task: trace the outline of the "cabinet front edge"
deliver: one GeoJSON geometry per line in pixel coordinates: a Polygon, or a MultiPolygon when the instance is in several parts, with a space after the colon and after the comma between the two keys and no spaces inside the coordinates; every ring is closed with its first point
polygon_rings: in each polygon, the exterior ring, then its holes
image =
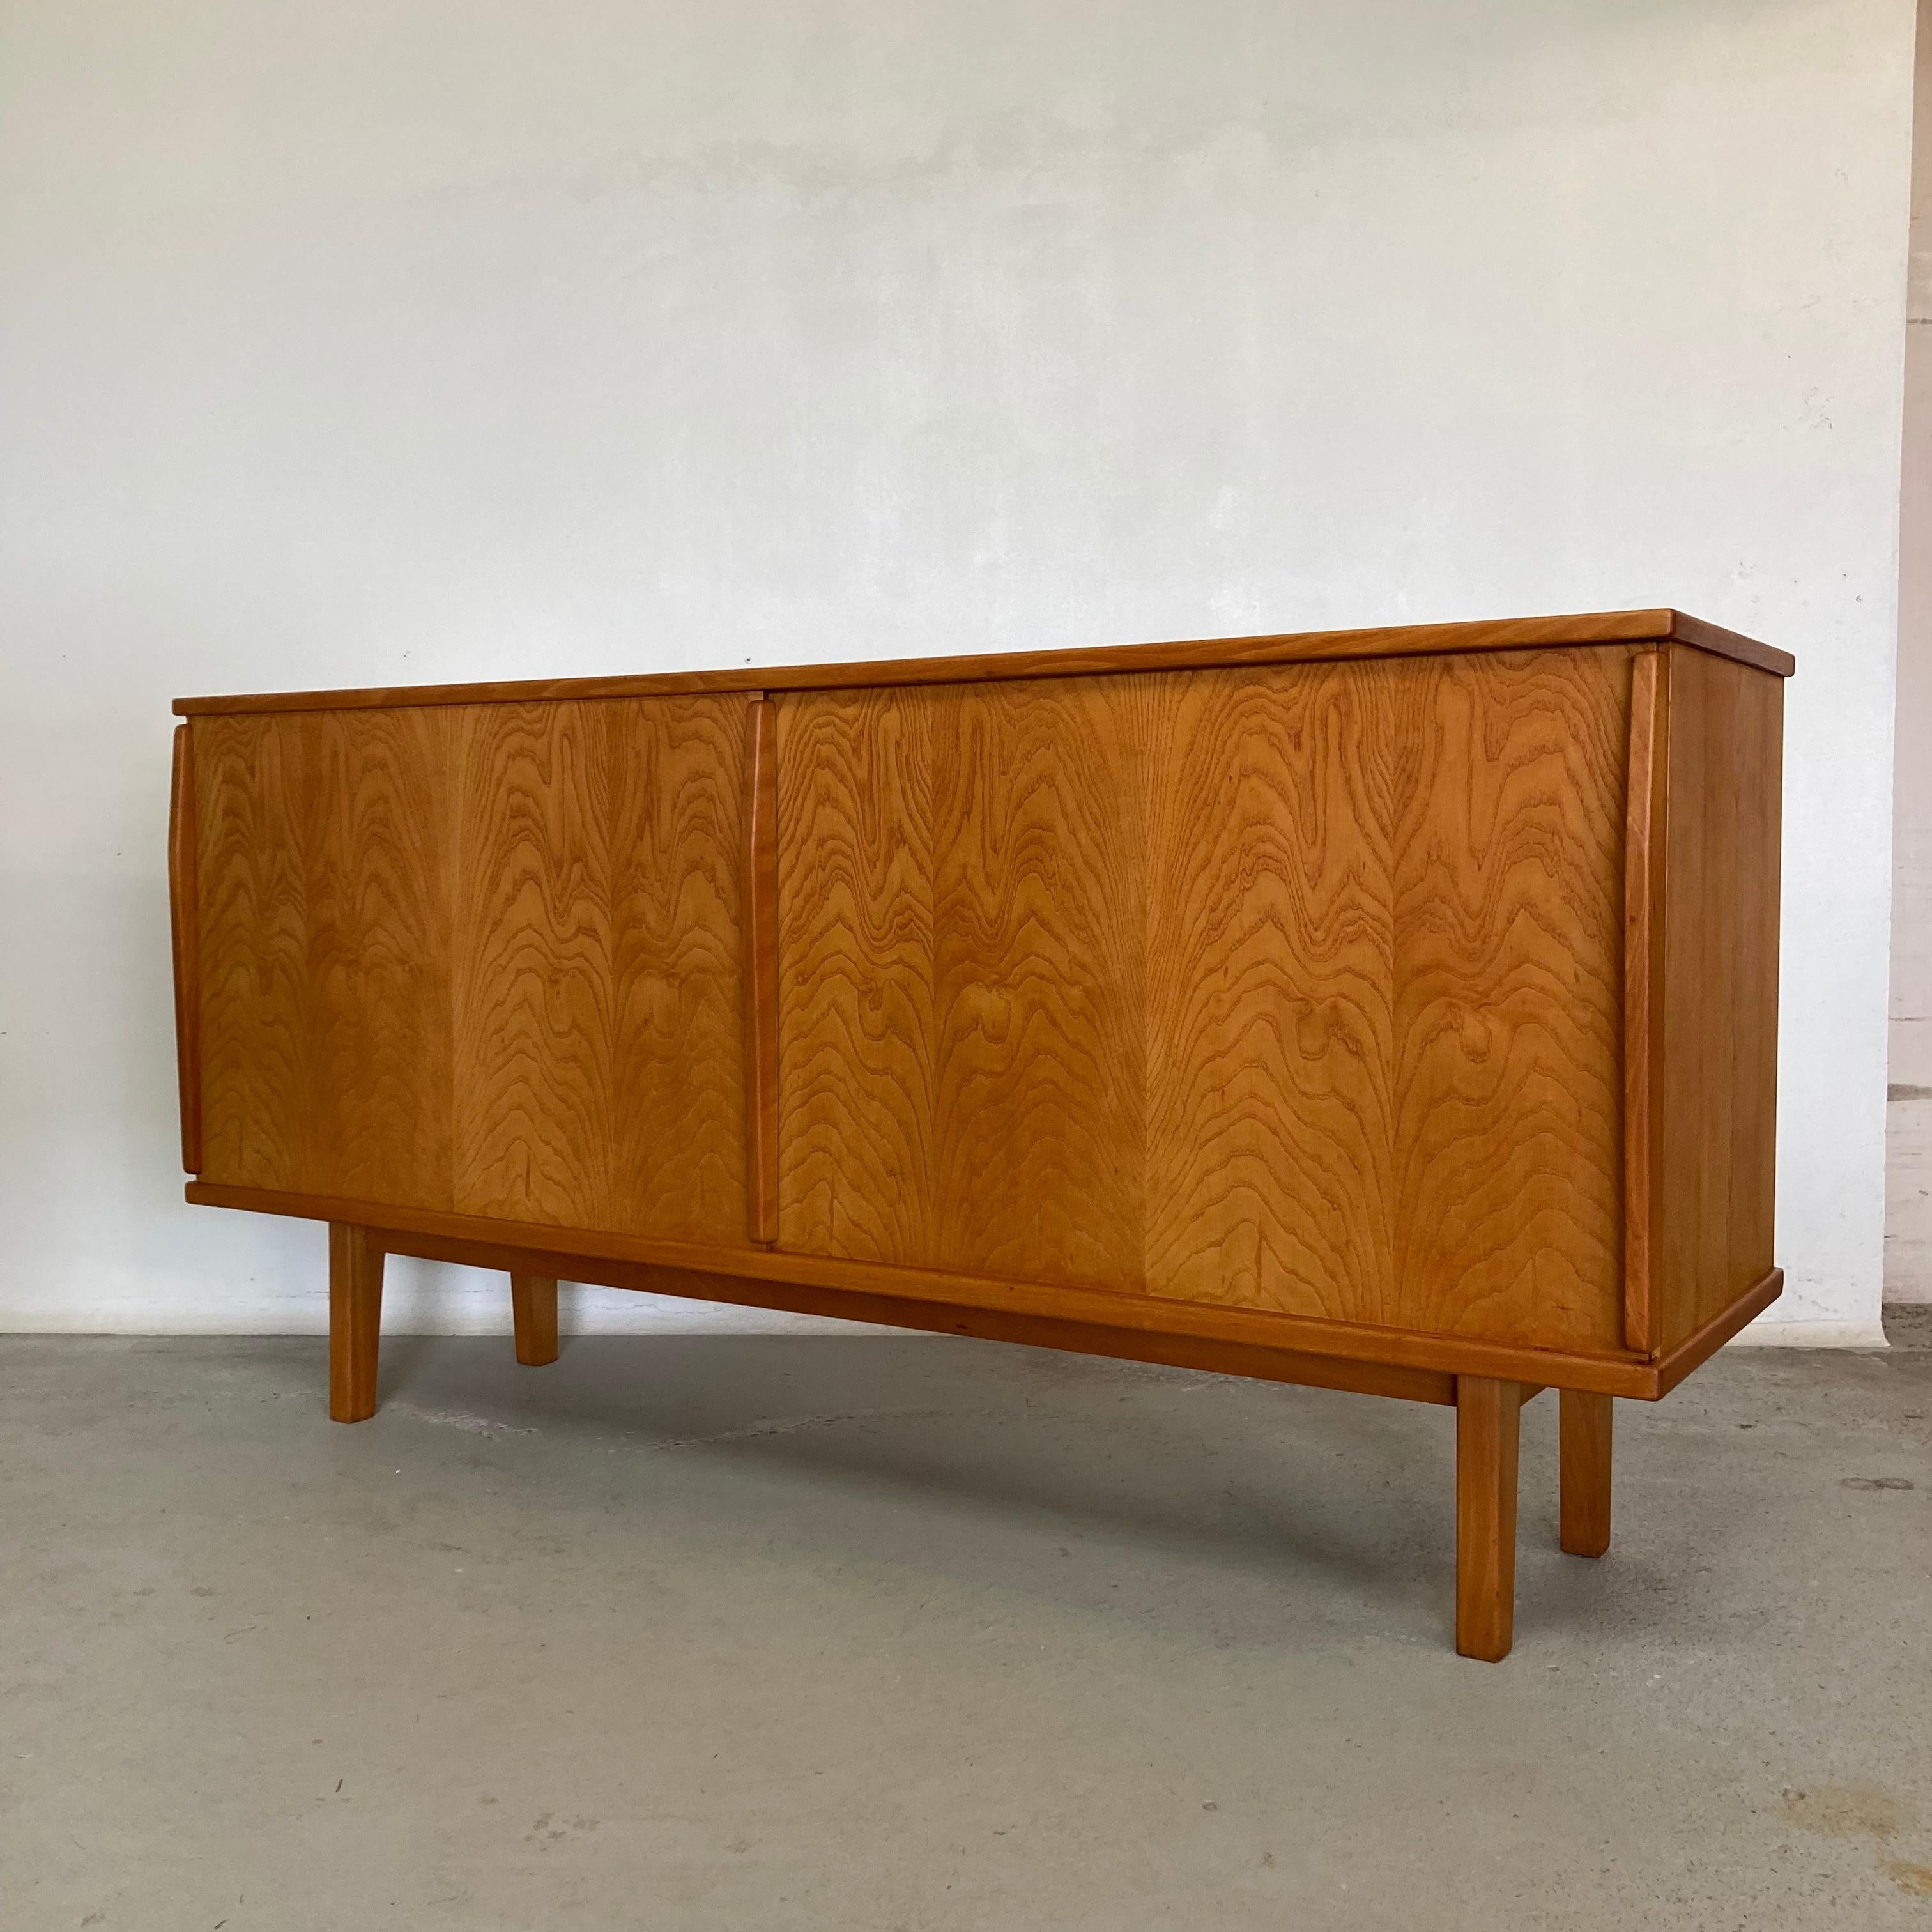
{"type": "Polygon", "coordinates": [[[508,1252],[691,1270],[698,1274],[962,1305],[1136,1331],[1294,1351],[1354,1361],[1499,1378],[1646,1400],[1658,1395],[1658,1365],[1626,1352],[1587,1354],[1501,1342],[1349,1323],[1315,1317],[1076,1286],[1061,1286],[813,1256],[752,1245],[708,1247],[656,1239],[196,1180],[184,1190],[190,1203],[362,1226],[376,1231],[464,1240],[508,1252]]]}

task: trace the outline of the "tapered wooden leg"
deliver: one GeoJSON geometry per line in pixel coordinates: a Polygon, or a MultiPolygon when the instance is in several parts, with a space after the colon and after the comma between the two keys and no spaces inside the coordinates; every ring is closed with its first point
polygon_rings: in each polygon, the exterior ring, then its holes
{"type": "Polygon", "coordinates": [[[1611,1531],[1612,1444],[1612,1397],[1564,1389],[1560,1394],[1560,1544],[1564,1552],[1592,1558],[1603,1556],[1610,1545],[1611,1531]]]}
{"type": "Polygon", "coordinates": [[[369,1229],[356,1225],[331,1222],[329,1230],[330,1284],[329,1411],[332,1420],[353,1423],[370,1418],[375,1412],[384,1255],[369,1229]]]}
{"type": "Polygon", "coordinates": [[[518,1273],[511,1274],[516,1358],[521,1365],[538,1366],[554,1363],[558,1355],[558,1317],[557,1282],[554,1279],[518,1273]]]}
{"type": "Polygon", "coordinates": [[[1513,1642],[1520,1384],[1463,1375],[1457,1378],[1456,1648],[1462,1655],[1494,1662],[1508,1655],[1513,1642]]]}

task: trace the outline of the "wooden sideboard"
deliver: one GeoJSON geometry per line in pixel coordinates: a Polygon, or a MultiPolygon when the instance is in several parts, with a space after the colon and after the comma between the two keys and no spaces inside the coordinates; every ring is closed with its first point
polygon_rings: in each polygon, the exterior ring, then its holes
{"type": "Polygon", "coordinates": [[[330,1414],[346,1422],[374,1413],[383,1256],[393,1252],[507,1270],[520,1360],[554,1358],[558,1278],[982,1336],[1454,1406],[1457,1416],[1457,1648],[1498,1659],[1510,1646],[1520,1406],[1560,1390],[1562,1546],[1594,1557],[1608,1545],[1612,1397],[1659,1398],[1778,1294],[1772,1226],[1784,653],[1667,610],[896,663],[180,700],[170,844],[182,1130],[190,1201],[330,1222],[330,1414]]]}

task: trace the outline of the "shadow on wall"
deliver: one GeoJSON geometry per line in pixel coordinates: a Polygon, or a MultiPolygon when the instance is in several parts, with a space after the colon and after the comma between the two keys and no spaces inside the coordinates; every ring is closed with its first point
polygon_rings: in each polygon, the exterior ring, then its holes
{"type": "MultiPolygon", "coordinates": [[[[862,1326],[816,1317],[643,1294],[635,1291],[562,1282],[558,1292],[560,1334],[613,1335],[673,1333],[855,1335],[881,1332],[862,1326]]],[[[383,1324],[386,1351],[388,1336],[508,1335],[512,1331],[509,1278],[502,1273],[392,1255],[385,1264],[383,1324]]]]}

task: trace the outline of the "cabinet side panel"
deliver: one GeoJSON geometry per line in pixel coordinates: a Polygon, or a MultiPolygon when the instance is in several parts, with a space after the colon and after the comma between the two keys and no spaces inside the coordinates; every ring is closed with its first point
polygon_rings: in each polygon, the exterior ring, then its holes
{"type": "Polygon", "coordinates": [[[746,700],[728,697],[481,706],[458,709],[453,1011],[456,1126],[454,1180],[459,1212],[542,1223],[742,1244],[747,1238],[741,855],[746,766],[746,700]]]}
{"type": "Polygon", "coordinates": [[[1757,1285],[1772,1268],[1783,683],[1777,676],[1691,650],[1672,649],[1661,1087],[1660,1262],[1653,1290],[1660,1321],[1652,1346],[1668,1349],[1757,1285]]]}
{"type": "Polygon", "coordinates": [[[444,1208],[451,1204],[448,712],[372,711],[210,718],[196,725],[201,1029],[204,1067],[203,1178],[444,1208]]]}
{"type": "Polygon", "coordinates": [[[1756,1287],[1774,1268],[1781,878],[1782,784],[1785,679],[1740,666],[1735,668],[1740,690],[1739,783],[1741,798],[1738,874],[1742,905],[1735,1024],[1738,1040],[1732,1124],[1733,1175],[1730,1207],[1729,1268],[1720,1292],[1706,1292],[1700,1299],[1694,1328],[1712,1319],[1741,1294],[1756,1287]]]}

